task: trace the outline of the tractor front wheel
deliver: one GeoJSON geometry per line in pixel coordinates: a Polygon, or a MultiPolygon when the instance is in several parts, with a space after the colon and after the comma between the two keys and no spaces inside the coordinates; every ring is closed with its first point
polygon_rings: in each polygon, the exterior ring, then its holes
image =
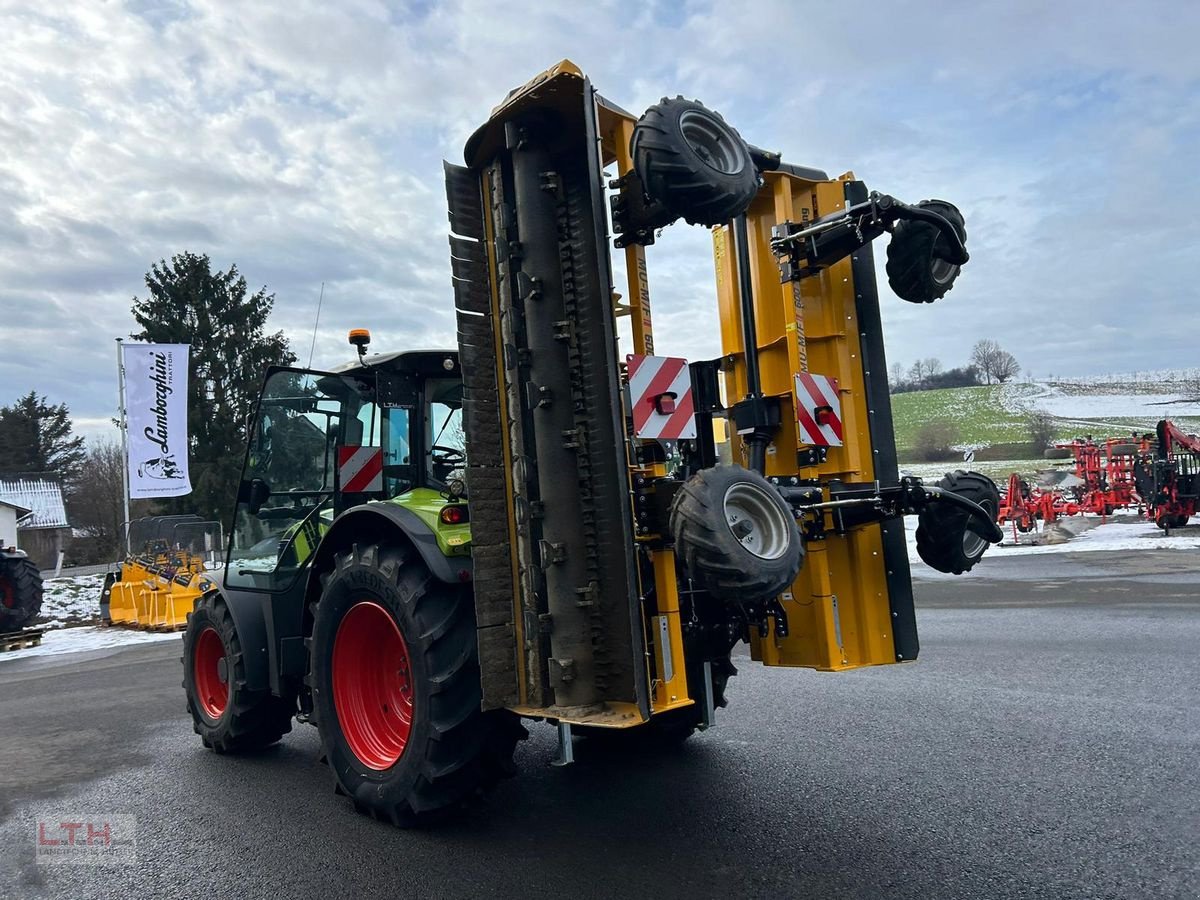
{"type": "Polygon", "coordinates": [[[350,797],[357,811],[403,827],[421,824],[464,805],[504,775],[512,774],[512,755],[516,742],[526,735],[517,718],[508,712],[482,712],[474,607],[469,587],[437,581],[409,546],[378,544],[347,550],[336,558],[332,569],[321,574],[322,594],[314,609],[309,684],[322,745],[338,791],[350,797]]]}
{"type": "Polygon", "coordinates": [[[214,590],[203,595],[188,618],[182,659],[187,708],[193,719],[194,728],[205,746],[221,754],[257,750],[274,744],[290,731],[295,710],[295,703],[275,696],[268,690],[249,690],[246,685],[243,647],[231,613],[219,592],[214,590]]]}

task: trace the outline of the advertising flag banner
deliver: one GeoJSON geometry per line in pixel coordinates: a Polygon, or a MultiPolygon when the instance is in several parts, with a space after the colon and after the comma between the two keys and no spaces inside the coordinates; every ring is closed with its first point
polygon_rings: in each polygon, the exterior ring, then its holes
{"type": "Polygon", "coordinates": [[[187,408],[189,344],[122,344],[123,353],[129,487],[129,497],[139,499],[182,496],[191,492],[188,464],[187,408]]]}

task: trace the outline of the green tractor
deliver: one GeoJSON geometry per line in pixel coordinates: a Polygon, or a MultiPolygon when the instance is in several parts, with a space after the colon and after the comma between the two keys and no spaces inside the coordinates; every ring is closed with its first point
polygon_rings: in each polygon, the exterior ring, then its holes
{"type": "Polygon", "coordinates": [[[185,631],[183,660],[188,707],[205,746],[222,753],[267,747],[289,731],[294,718],[316,724],[339,786],[363,809],[385,812],[396,824],[409,824],[427,811],[447,808],[510,769],[513,746],[525,733],[514,714],[482,711],[472,588],[471,538],[464,473],[463,384],[455,351],[417,351],[366,356],[367,333],[355,331],[361,360],[331,373],[274,367],[266,377],[239,491],[223,585],[200,598],[185,631]],[[416,690],[416,683],[437,685],[435,691],[416,690]],[[419,741],[422,753],[403,752],[419,741]],[[394,771],[403,756],[407,770],[394,771]]]}

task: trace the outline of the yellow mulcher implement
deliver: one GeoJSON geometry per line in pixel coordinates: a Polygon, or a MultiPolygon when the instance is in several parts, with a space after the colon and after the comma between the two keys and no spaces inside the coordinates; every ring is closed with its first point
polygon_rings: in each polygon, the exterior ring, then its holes
{"type": "Polygon", "coordinates": [[[113,571],[107,574],[101,595],[101,622],[105,625],[114,625],[154,631],[177,631],[186,627],[187,619],[197,600],[216,585],[206,571],[206,561],[211,558],[211,551],[220,544],[219,523],[201,521],[197,516],[159,516],[129,522],[130,547],[137,546],[139,551],[128,555],[113,571]]]}
{"type": "Polygon", "coordinates": [[[917,552],[939,571],[963,573],[1000,537],[996,486],[978,473],[955,472],[934,487],[898,475],[871,241],[888,232],[888,283],[903,300],[925,304],[946,295],[967,259],[963,218],[940,199],[910,205],[870,190],[850,173],[834,178],[748,144],[715,112],[692,100],[665,99],[637,118],[599,95],[578,67],[565,60],[509,94],[466,144],[465,165],[445,165],[458,349],[366,355],[366,332],[351,332],[360,359],[329,373],[279,368],[268,372],[241,482],[224,579],[197,602],[185,636],[185,686],[197,733],[216,751],[251,749],[279,740],[295,718],[316,724],[335,785],[360,811],[406,826],[458,809],[510,769],[523,718],[557,725],[562,762],[570,762],[574,735],[632,747],[637,737],[676,741],[713,725],[735,670],[729,653],[742,640],[761,664],[833,671],[916,660],[918,643],[902,516],[918,514],[917,552]],[[711,229],[722,354],[699,362],[673,356],[653,330],[647,250],[659,230],[680,220],[711,229]],[[265,553],[263,535],[281,536],[265,553]]]}

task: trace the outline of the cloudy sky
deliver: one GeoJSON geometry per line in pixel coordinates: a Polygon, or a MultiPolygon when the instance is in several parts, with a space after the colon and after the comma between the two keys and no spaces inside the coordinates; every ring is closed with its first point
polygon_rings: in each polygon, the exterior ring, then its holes
{"type": "MultiPolygon", "coordinates": [[[[134,328],[128,308],[152,262],[185,250],[209,254],[220,269],[235,261],[253,288],[266,284],[278,296],[273,320],[306,360],[320,283],[327,285],[313,365],[332,365],[347,358],[346,329],[371,327],[377,348],[450,345],[453,339],[441,158],[459,161],[464,140],[505,92],[564,56],[575,59],[612,100],[637,112],[666,94],[695,97],[722,112],[750,140],[832,173],[852,169],[873,188],[913,201],[936,195],[957,203],[966,216],[972,260],[945,301],[917,308],[882,291],[889,361],[937,355],[946,365],[963,364],[974,340],[995,337],[1035,375],[1079,375],[1200,365],[1200,310],[1192,275],[1198,259],[1200,206],[1200,6],[1189,3],[1122,4],[987,2],[620,2],[399,2],[131,2],[17,3],[0,0],[0,405],[32,388],[70,406],[84,434],[103,434],[116,402],[114,338],[134,328]]],[[[701,359],[718,353],[707,235],[677,225],[649,252],[659,351],[701,359]]]]}

